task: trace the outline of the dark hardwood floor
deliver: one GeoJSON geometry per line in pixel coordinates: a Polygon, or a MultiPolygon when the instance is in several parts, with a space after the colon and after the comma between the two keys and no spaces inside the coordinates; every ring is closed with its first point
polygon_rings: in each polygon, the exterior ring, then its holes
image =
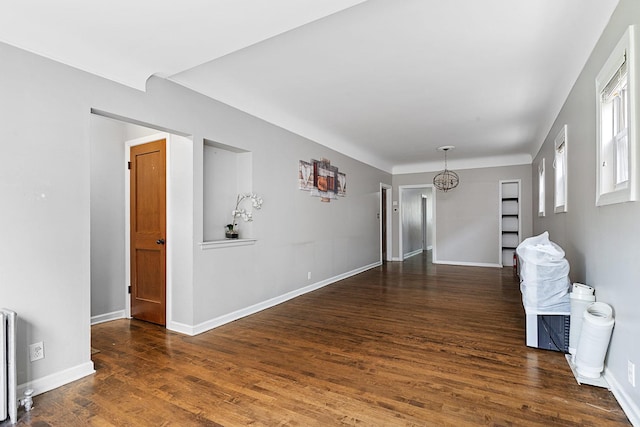
{"type": "Polygon", "coordinates": [[[517,426],[611,426],[630,424],[609,390],[577,384],[562,353],[525,347],[524,313],[517,283],[510,268],[501,269],[431,265],[424,254],[400,263],[390,263],[192,338],[141,321],[117,320],[92,327],[96,374],[34,398],[34,409],[27,414],[20,412],[19,426],[237,426],[244,425],[275,426],[457,426],[474,425],[517,426]]]}

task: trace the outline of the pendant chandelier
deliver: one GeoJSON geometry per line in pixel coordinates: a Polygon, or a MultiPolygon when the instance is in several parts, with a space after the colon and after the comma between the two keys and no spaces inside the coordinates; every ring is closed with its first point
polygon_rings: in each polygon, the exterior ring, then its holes
{"type": "Polygon", "coordinates": [[[459,178],[457,174],[453,171],[447,170],[447,152],[455,148],[455,147],[450,145],[448,146],[444,146],[438,147],[438,151],[444,151],[445,157],[445,166],[444,170],[440,172],[434,177],[433,182],[435,188],[441,191],[446,192],[458,186],[459,182],[459,178]]]}

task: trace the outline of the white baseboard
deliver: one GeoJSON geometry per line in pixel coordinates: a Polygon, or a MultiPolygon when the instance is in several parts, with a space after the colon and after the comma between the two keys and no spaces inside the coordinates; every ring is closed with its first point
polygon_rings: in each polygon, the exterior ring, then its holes
{"type": "Polygon", "coordinates": [[[182,323],[174,321],[168,321],[166,325],[166,329],[183,334],[187,335],[192,336],[196,335],[195,331],[194,333],[195,327],[193,326],[182,323]]]}
{"type": "Polygon", "coordinates": [[[169,321],[166,329],[192,336],[199,334],[231,322],[277,305],[302,295],[363,272],[381,265],[380,261],[330,278],[296,290],[287,293],[236,311],[230,313],[193,326],[177,322],[169,321]]]}
{"type": "Polygon", "coordinates": [[[604,377],[611,388],[611,391],[627,417],[633,426],[640,427],[640,408],[637,402],[634,401],[633,397],[628,395],[624,390],[620,383],[616,379],[606,367],[604,373],[604,377]]]}
{"type": "Polygon", "coordinates": [[[22,399],[24,395],[24,391],[28,389],[33,389],[33,396],[41,394],[95,373],[94,365],[92,361],[90,361],[80,365],[40,378],[18,385],[17,389],[18,399],[22,399]]]}
{"type": "Polygon", "coordinates": [[[394,262],[402,262],[403,260],[402,258],[398,257],[393,257],[392,260],[394,262]]]}
{"type": "Polygon", "coordinates": [[[91,325],[95,325],[101,323],[107,322],[113,320],[126,318],[124,310],[120,310],[114,312],[93,316],[91,318],[91,325]]]}
{"type": "Polygon", "coordinates": [[[495,263],[482,263],[470,262],[456,261],[436,260],[432,260],[433,264],[455,265],[460,266],[486,267],[499,268],[503,267],[499,264],[495,263]]]}
{"type": "Polygon", "coordinates": [[[421,254],[423,251],[423,249],[419,249],[412,252],[408,253],[403,256],[403,259],[407,259],[414,256],[421,254]]]}

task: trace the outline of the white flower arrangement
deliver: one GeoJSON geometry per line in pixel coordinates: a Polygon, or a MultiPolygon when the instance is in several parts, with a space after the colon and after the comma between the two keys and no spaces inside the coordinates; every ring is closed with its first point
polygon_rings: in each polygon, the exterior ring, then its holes
{"type": "Polygon", "coordinates": [[[238,227],[237,219],[240,218],[246,222],[250,222],[253,221],[252,212],[240,207],[244,200],[251,200],[251,204],[253,208],[258,210],[261,209],[264,200],[255,193],[242,193],[237,195],[236,207],[231,213],[233,218],[232,223],[227,225],[227,235],[234,234],[237,239],[238,227]]]}

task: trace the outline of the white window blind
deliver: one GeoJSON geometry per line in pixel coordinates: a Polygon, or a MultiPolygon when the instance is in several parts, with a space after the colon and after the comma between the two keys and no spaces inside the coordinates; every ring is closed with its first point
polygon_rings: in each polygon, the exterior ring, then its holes
{"type": "Polygon", "coordinates": [[[543,217],[545,216],[545,199],[546,195],[545,188],[546,184],[545,173],[545,159],[543,158],[538,166],[538,216],[543,217]]]}
{"type": "Polygon", "coordinates": [[[567,212],[567,164],[567,125],[564,125],[562,129],[556,138],[555,142],[554,169],[554,185],[554,212],[567,212]]]}

